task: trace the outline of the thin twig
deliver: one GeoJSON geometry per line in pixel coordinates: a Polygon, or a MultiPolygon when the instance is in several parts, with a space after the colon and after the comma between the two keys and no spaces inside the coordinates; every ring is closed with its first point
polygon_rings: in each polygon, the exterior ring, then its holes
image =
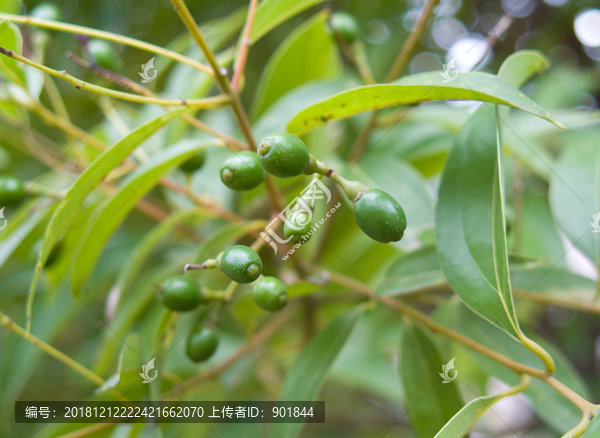
{"type": "Polygon", "coordinates": [[[295,307],[294,303],[291,302],[281,311],[254,336],[227,359],[220,364],[212,368],[202,372],[191,378],[177,385],[176,392],[178,393],[187,391],[196,385],[216,376],[234,364],[242,357],[274,335],[279,332],[280,328],[288,319],[293,312],[295,307]]]}
{"type": "MultiPolygon", "coordinates": [[[[238,124],[252,151],[257,151],[257,144],[254,138],[249,120],[237,93],[232,88],[227,76],[227,70],[220,67],[214,54],[192,16],[189,10],[183,0],[171,0],[175,9],[194,40],[203,52],[205,57],[213,69],[215,79],[224,94],[230,97],[230,103],[238,124]]],[[[284,209],[283,197],[280,193],[274,181],[272,175],[268,174],[264,182],[267,189],[267,194],[272,206],[275,210],[280,211],[284,209]]]]}
{"type": "Polygon", "coordinates": [[[553,377],[548,375],[545,370],[542,370],[519,363],[465,336],[431,320],[428,316],[409,306],[401,302],[388,297],[383,297],[382,300],[388,305],[406,315],[418,320],[429,327],[433,331],[439,333],[464,345],[488,357],[520,374],[527,374],[545,382],[578,407],[584,413],[589,412],[596,413],[599,407],[580,396],[553,377]]]}
{"type": "MultiPolygon", "coordinates": [[[[439,0],[428,0],[424,7],[414,28],[409,35],[402,47],[386,78],[386,82],[390,82],[396,79],[403,71],[431,15],[435,7],[439,0]]],[[[369,119],[359,134],[349,156],[349,162],[356,162],[362,154],[370,136],[371,131],[377,124],[377,119],[379,115],[379,110],[374,110],[369,119]]]]}
{"type": "Polygon", "coordinates": [[[234,92],[238,92],[241,79],[243,75],[251,42],[250,37],[258,2],[258,0],[250,0],[248,12],[239,53],[234,66],[234,71],[231,85],[234,92]]]}
{"type": "Polygon", "coordinates": [[[410,56],[415,48],[435,7],[439,0],[428,0],[423,9],[414,28],[408,36],[386,78],[386,82],[390,82],[398,78],[405,68],[410,56]]]}
{"type": "Polygon", "coordinates": [[[25,16],[4,13],[0,13],[0,19],[4,19],[25,25],[34,26],[66,32],[79,35],[86,35],[92,37],[106,40],[121,44],[148,52],[167,57],[181,63],[186,64],[211,76],[214,74],[209,67],[183,55],[173,51],[165,50],[165,48],[132,38],[114,33],[66,23],[25,16]]]}
{"type": "Polygon", "coordinates": [[[230,99],[228,96],[219,96],[200,99],[193,99],[186,101],[167,99],[153,98],[110,89],[86,82],[71,75],[64,71],[59,71],[52,69],[20,55],[13,51],[0,47],[0,53],[6,56],[24,63],[65,81],[71,84],[76,88],[115,98],[121,100],[146,104],[156,104],[164,106],[184,106],[195,109],[216,109],[221,108],[228,104],[230,99]]]}
{"type": "MultiPolygon", "coordinates": [[[[68,51],[67,56],[75,62],[93,73],[134,92],[150,97],[158,97],[154,93],[147,88],[135,82],[128,78],[117,73],[103,68],[99,66],[95,66],[68,51]]],[[[236,150],[248,150],[249,146],[240,141],[234,137],[224,133],[215,130],[210,127],[201,121],[186,113],[180,117],[194,127],[217,138],[221,139],[226,146],[236,150]]]]}

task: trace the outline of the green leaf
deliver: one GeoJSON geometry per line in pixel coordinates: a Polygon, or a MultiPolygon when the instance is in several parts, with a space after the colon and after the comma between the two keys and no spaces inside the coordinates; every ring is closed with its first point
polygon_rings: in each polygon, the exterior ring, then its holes
{"type": "MultiPolygon", "coordinates": [[[[10,21],[2,20],[0,23],[0,46],[5,49],[14,51],[20,55],[22,52],[23,40],[20,32],[17,26],[10,21]]],[[[4,55],[0,55],[0,72],[4,73],[10,80],[24,87],[25,87],[25,75],[23,71],[20,67],[20,63],[4,55]]]]}
{"type": "MultiPolygon", "coordinates": [[[[504,332],[477,315],[459,302],[449,303],[451,307],[458,306],[447,315],[448,320],[442,323],[451,328],[487,347],[513,360],[526,365],[539,368],[542,363],[537,356],[504,332]]],[[[545,383],[537,379],[532,379],[530,387],[524,392],[531,400],[539,417],[559,432],[564,433],[571,429],[580,421],[581,413],[577,407],[555,390],[545,383]]],[[[533,338],[538,342],[550,353],[556,363],[555,378],[584,398],[589,399],[590,394],[583,380],[561,351],[545,340],[533,338]]],[[[510,385],[516,385],[519,381],[519,377],[514,371],[483,355],[471,350],[457,353],[457,361],[461,360],[461,355],[474,355],[482,370],[510,385]]]]}
{"type": "Polygon", "coordinates": [[[403,390],[395,362],[396,350],[396,345],[404,327],[399,321],[396,313],[390,311],[386,305],[378,305],[372,309],[366,310],[361,318],[357,321],[356,326],[331,368],[326,379],[333,384],[343,386],[353,391],[358,391],[384,398],[394,404],[399,405],[403,404],[403,390]]]}
{"type": "Polygon", "coordinates": [[[28,327],[30,323],[31,313],[36,288],[44,265],[52,248],[84,200],[105,177],[114,168],[118,165],[136,148],[155,132],[182,114],[186,109],[178,109],[162,115],[148,122],[129,134],[110,149],[101,154],[84,172],[69,190],[56,210],[46,230],[38,261],[36,265],[33,279],[30,288],[27,308],[28,320],[28,327]]]}
{"type": "Polygon", "coordinates": [[[404,255],[397,259],[388,269],[385,273],[383,278],[376,288],[377,295],[400,295],[410,293],[428,287],[435,287],[447,284],[439,264],[436,246],[427,246],[420,249],[404,255]]]}
{"type": "MultiPolygon", "coordinates": [[[[16,211],[11,214],[10,220],[7,219],[7,228],[0,233],[0,266],[1,268],[13,253],[23,242],[31,232],[34,229],[47,217],[54,205],[42,207],[40,199],[33,199],[27,202],[16,211]]],[[[5,222],[1,218],[0,223],[5,222]]]]}
{"type": "Polygon", "coordinates": [[[501,155],[497,141],[495,111],[484,104],[469,119],[461,131],[447,161],[440,186],[436,215],[436,227],[438,248],[442,269],[452,289],[475,311],[517,338],[521,335],[517,319],[510,287],[503,204],[501,155]]]}
{"type": "Polygon", "coordinates": [[[562,142],[563,148],[553,167],[554,171],[551,175],[549,197],[551,209],[554,218],[562,230],[570,240],[596,264],[600,262],[600,234],[594,232],[594,227],[600,225],[600,219],[596,221],[596,214],[600,209],[600,150],[598,143],[599,129],[591,129],[578,132],[569,132],[562,142]]]}
{"type": "Polygon", "coordinates": [[[540,73],[547,69],[549,65],[549,59],[540,52],[536,50],[523,50],[511,54],[502,64],[498,72],[498,77],[516,88],[520,88],[535,74],[540,73]]]}
{"type": "Polygon", "coordinates": [[[496,395],[483,396],[472,400],[453,416],[435,436],[434,438],[461,438],[467,434],[470,429],[493,404],[506,397],[522,391],[528,386],[530,381],[528,375],[524,381],[520,384],[508,390],[496,395]]]}
{"type": "Polygon", "coordinates": [[[314,81],[304,84],[289,91],[270,106],[253,125],[253,131],[256,138],[259,141],[271,133],[286,130],[288,121],[298,110],[319,100],[323,99],[341,91],[346,88],[346,81],[338,79],[336,80],[318,81],[314,81]]]}
{"type": "Polygon", "coordinates": [[[254,99],[252,112],[255,118],[264,112],[277,99],[296,87],[312,80],[333,78],[339,75],[341,71],[341,63],[336,43],[327,26],[327,14],[319,13],[294,30],[282,43],[272,55],[264,71],[254,99]]]}
{"type": "Polygon", "coordinates": [[[21,5],[19,0],[0,0],[0,9],[3,13],[7,13],[14,14],[18,13],[21,5]]]}
{"type": "Polygon", "coordinates": [[[206,149],[208,145],[184,139],[179,145],[172,146],[158,154],[131,174],[121,185],[118,191],[109,198],[100,208],[95,217],[90,219],[90,223],[80,245],[80,251],[76,256],[74,274],[72,285],[74,291],[78,293],[93,270],[98,258],[111,235],[134,207],[137,202],[147,194],[170,168],[183,162],[200,151],[206,149]]]}
{"type": "Polygon", "coordinates": [[[581,435],[581,438],[595,438],[599,436],[600,436],[600,413],[597,413],[589,425],[587,429],[583,435],[581,435]]]}
{"type": "Polygon", "coordinates": [[[288,19],[315,5],[323,2],[325,0],[263,0],[260,4],[255,14],[254,22],[251,33],[251,41],[254,43],[267,33],[288,19]]]}
{"type": "MultiPolygon", "coordinates": [[[[332,323],[316,336],[309,343],[300,353],[286,374],[279,397],[279,401],[312,401],[317,397],[319,388],[324,380],[327,372],[348,338],[359,316],[362,312],[362,307],[357,306],[335,319],[332,323]]],[[[272,423],[269,436],[280,438],[296,438],[302,429],[303,423],[272,423]]]]}
{"type": "Polygon", "coordinates": [[[288,124],[288,132],[298,135],[331,121],[350,117],[363,112],[392,106],[413,104],[427,101],[446,100],[477,100],[505,105],[526,111],[541,117],[562,128],[562,125],[551,117],[546,111],[524,94],[494,75],[478,72],[461,73],[455,80],[449,83],[443,83],[439,72],[431,72],[405,77],[391,84],[363,86],[340,93],[300,111],[288,124]]]}
{"type": "MultiPolygon", "coordinates": [[[[414,433],[419,438],[431,438],[463,407],[463,402],[460,396],[455,382],[443,383],[444,379],[439,375],[450,360],[442,360],[434,343],[425,332],[415,325],[403,332],[400,345],[400,355],[399,372],[405,388],[406,407],[414,433]]],[[[454,374],[449,367],[446,374],[451,378],[454,374]]]]}
{"type": "Polygon", "coordinates": [[[595,282],[589,278],[578,275],[569,271],[566,266],[557,266],[553,263],[539,266],[511,266],[511,282],[515,290],[528,291],[552,295],[568,297],[572,299],[591,300],[595,291],[595,282]]]}
{"type": "Polygon", "coordinates": [[[212,217],[211,213],[199,208],[179,211],[173,213],[154,227],[135,248],[129,256],[126,263],[123,267],[116,283],[120,296],[126,293],[132,288],[135,278],[139,273],[150,254],[164,239],[170,235],[177,226],[181,225],[181,223],[193,218],[197,218],[212,217]]]}

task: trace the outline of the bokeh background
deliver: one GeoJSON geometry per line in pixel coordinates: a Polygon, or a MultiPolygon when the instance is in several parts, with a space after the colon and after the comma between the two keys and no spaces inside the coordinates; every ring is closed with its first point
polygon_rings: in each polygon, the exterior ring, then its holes
{"type": "MultiPolygon", "coordinates": [[[[439,70],[454,57],[458,71],[477,69],[494,73],[508,56],[517,50],[538,49],[549,57],[553,67],[523,89],[546,109],[589,111],[591,121],[596,120],[600,93],[600,9],[597,0],[441,0],[405,73],[439,70]]],[[[364,330],[357,331],[340,357],[321,396],[327,403],[328,429],[306,429],[304,436],[410,437],[405,409],[397,405],[403,394],[389,381],[397,381],[394,364],[397,353],[392,347],[398,335],[398,325],[392,323],[396,316],[380,310],[372,314],[364,330]]],[[[250,50],[243,101],[249,108],[264,67],[279,44],[295,28],[320,9],[351,12],[360,22],[369,60],[376,78],[382,81],[423,6],[423,1],[373,0],[330,1],[302,13],[272,31],[250,50]]],[[[87,384],[16,337],[0,331],[0,436],[12,437],[33,436],[35,429],[12,424],[12,404],[15,399],[80,399],[90,393],[87,384]]],[[[70,0],[52,2],[61,9],[64,21],[123,34],[177,50],[188,50],[190,41],[168,0],[70,0]]],[[[538,332],[556,345],[569,359],[591,389],[595,401],[600,401],[600,324],[599,317],[566,309],[527,306],[519,311],[536,323],[538,332]]],[[[61,315],[65,324],[56,324],[57,310],[66,305],[59,296],[67,292],[58,281],[50,282],[59,292],[44,294],[37,314],[51,308],[33,329],[47,334],[56,347],[87,363],[96,355],[101,323],[74,309],[61,315]]],[[[495,409],[502,418],[489,412],[472,436],[547,438],[560,436],[534,414],[529,401],[523,396],[499,404],[495,409]]],[[[133,213],[111,241],[95,275],[90,304],[102,313],[103,298],[134,244],[155,224],[140,213],[133,213]]],[[[533,173],[524,177],[528,196],[541,199],[538,211],[528,210],[531,221],[524,231],[542,228],[530,241],[525,237],[522,252],[534,257],[561,254],[571,243],[551,226],[541,228],[540,223],[548,220],[547,182],[533,173]]],[[[36,259],[28,247],[22,244],[0,268],[0,308],[21,324],[26,292],[36,259]]],[[[261,371],[251,378],[235,369],[204,389],[206,398],[224,396],[253,397],[257,384],[275,397],[279,381],[270,377],[275,366],[266,358],[258,361],[261,371]]],[[[119,134],[95,126],[104,113],[101,106],[66,83],[57,82],[75,124],[112,142],[119,134]]],[[[436,138],[406,138],[406,149],[420,142],[431,142],[427,158],[400,151],[421,172],[432,194],[439,180],[439,172],[453,134],[451,129],[436,138]]],[[[0,127],[0,171],[31,179],[46,169],[14,146],[20,136],[9,126],[0,127]]],[[[74,35],[53,31],[44,62],[58,70],[65,69],[75,76],[103,83],[64,55],[70,51],[84,58],[83,50],[74,35]]],[[[187,1],[195,19],[204,24],[219,19],[246,5],[245,1],[215,0],[187,1]]],[[[115,44],[111,45],[120,58],[118,72],[138,82],[139,67],[150,59],[148,54],[115,44]]],[[[334,150],[341,159],[346,156],[365,118],[358,117],[348,122],[342,135],[337,135],[334,150]]],[[[598,276],[592,263],[575,249],[559,263],[591,280],[598,276]]],[[[502,384],[478,374],[477,362],[460,368],[461,375],[470,373],[482,389],[496,393],[502,384]]],[[[151,87],[161,92],[173,66],[158,56],[154,64],[160,74],[151,87]]],[[[231,195],[213,183],[199,181],[196,188],[232,204],[231,195]]],[[[49,138],[63,140],[63,135],[32,115],[31,127],[49,138]]],[[[153,258],[152,267],[180,256],[179,250],[165,246],[153,258]]],[[[565,137],[555,143],[541,140],[541,147],[554,157],[564,142],[578,141],[576,137],[565,137]]],[[[230,349],[239,344],[243,330],[232,320],[223,324],[230,329],[230,349]]],[[[236,132],[230,121],[215,115],[214,122],[224,130],[236,132]]],[[[27,240],[35,248],[44,231],[40,225],[27,240]]],[[[507,200],[509,207],[514,203],[511,178],[507,178],[507,200]]],[[[350,82],[359,80],[346,63],[344,72],[350,82]]],[[[380,148],[388,148],[397,136],[392,134],[381,142],[380,148]]],[[[236,41],[239,19],[224,47],[236,41]]],[[[219,433],[220,437],[241,435],[232,427],[219,433]]],[[[38,2],[23,1],[22,12],[30,11],[38,2]]],[[[32,41],[32,28],[23,27],[25,42],[32,41]]],[[[465,114],[469,104],[456,105],[457,114],[465,114]]],[[[274,353],[284,357],[288,352],[285,345],[274,353]]],[[[361,273],[368,275],[375,266],[363,266],[361,273]]],[[[212,435],[207,429],[197,433],[212,435]]]]}

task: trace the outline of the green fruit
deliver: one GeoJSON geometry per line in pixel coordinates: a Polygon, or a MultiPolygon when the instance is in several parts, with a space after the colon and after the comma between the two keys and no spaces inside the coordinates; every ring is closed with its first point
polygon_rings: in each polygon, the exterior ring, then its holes
{"type": "Polygon", "coordinates": [[[330,19],[330,25],[334,32],[338,34],[342,37],[349,43],[351,43],[356,40],[360,33],[360,27],[357,21],[351,14],[344,12],[339,12],[333,14],[330,19]]]}
{"type": "Polygon", "coordinates": [[[406,228],[406,219],[404,211],[398,202],[388,194],[378,189],[371,189],[362,193],[360,197],[354,204],[354,216],[357,223],[363,232],[373,239],[380,242],[387,243],[401,239],[406,228]]]}
{"type": "Polygon", "coordinates": [[[37,5],[31,10],[30,15],[36,18],[48,20],[59,21],[63,18],[60,9],[55,5],[48,2],[44,2],[37,5]]]}
{"type": "Polygon", "coordinates": [[[308,234],[312,228],[311,215],[305,211],[294,211],[284,223],[284,234],[286,239],[292,237],[291,242],[296,243],[300,242],[303,243],[307,241],[310,237],[308,234]],[[305,241],[303,235],[307,237],[305,241]]]}
{"type": "Polygon", "coordinates": [[[195,326],[188,337],[186,349],[188,357],[195,362],[201,362],[206,360],[212,356],[218,345],[218,336],[215,330],[201,326],[195,326]]]}
{"type": "Polygon", "coordinates": [[[87,47],[90,53],[98,65],[106,69],[115,71],[118,70],[118,59],[115,54],[114,50],[109,43],[103,40],[90,40],[87,47]]]}
{"type": "Polygon", "coordinates": [[[0,208],[11,205],[14,205],[21,201],[25,195],[25,186],[22,180],[16,177],[7,175],[5,176],[0,176],[0,208]]]}
{"type": "Polygon", "coordinates": [[[310,159],[310,155],[306,146],[303,141],[294,135],[283,132],[279,132],[271,134],[263,139],[257,151],[258,156],[261,166],[268,172],[278,177],[285,178],[295,177],[302,174],[306,169],[310,159]]]}
{"type": "Polygon", "coordinates": [[[242,191],[254,189],[262,183],[266,177],[266,172],[261,166],[258,158],[255,153],[248,151],[242,151],[228,158],[224,161],[220,171],[221,179],[226,186],[233,190],[242,191]]]}
{"type": "Polygon", "coordinates": [[[226,250],[217,258],[217,262],[220,266],[221,270],[232,280],[238,283],[250,283],[256,280],[260,275],[262,271],[262,261],[259,255],[251,248],[243,245],[238,245],[230,247],[226,250]]]}
{"type": "Polygon", "coordinates": [[[202,151],[193,156],[183,163],[178,166],[183,172],[191,174],[200,168],[203,164],[205,160],[205,152],[203,149],[202,151]]]}
{"type": "Polygon", "coordinates": [[[188,278],[180,276],[174,276],[166,279],[162,287],[161,296],[164,305],[170,309],[176,311],[189,311],[194,309],[201,303],[201,293],[198,283],[188,278]]]}
{"type": "Polygon", "coordinates": [[[253,288],[253,298],[257,305],[266,311],[273,312],[281,310],[287,303],[288,299],[287,289],[283,282],[277,278],[273,277],[264,277],[255,284],[253,288]]]}

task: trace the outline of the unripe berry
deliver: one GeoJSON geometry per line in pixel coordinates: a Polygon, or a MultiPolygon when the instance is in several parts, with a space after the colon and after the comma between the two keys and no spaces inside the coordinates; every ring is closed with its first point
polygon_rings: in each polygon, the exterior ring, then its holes
{"type": "Polygon", "coordinates": [[[229,248],[217,257],[217,261],[222,271],[232,280],[238,283],[250,283],[254,281],[261,275],[262,269],[262,261],[260,257],[254,250],[247,246],[241,245],[237,245],[229,248]]]}
{"type": "Polygon", "coordinates": [[[249,151],[243,151],[231,156],[224,161],[220,171],[221,179],[224,184],[231,189],[239,191],[252,190],[261,184],[266,177],[266,172],[261,166],[257,154],[249,151]]]}
{"type": "Polygon", "coordinates": [[[179,165],[179,168],[184,172],[190,174],[194,172],[200,168],[203,164],[205,160],[205,151],[203,150],[198,153],[179,165]]]}
{"type": "Polygon", "coordinates": [[[115,54],[115,52],[109,42],[102,40],[93,39],[88,42],[88,49],[90,53],[99,66],[109,70],[115,71],[118,70],[119,61],[115,54]]]}
{"type": "Polygon", "coordinates": [[[30,15],[36,18],[48,20],[59,21],[63,18],[60,9],[55,5],[48,2],[42,2],[37,5],[31,10],[30,15]]]}
{"type": "Polygon", "coordinates": [[[362,193],[360,197],[354,204],[354,216],[357,223],[363,232],[373,239],[383,243],[387,243],[401,239],[406,228],[406,219],[404,211],[398,202],[388,194],[378,189],[371,189],[362,193]]]}
{"type": "Polygon", "coordinates": [[[360,27],[356,19],[351,14],[344,12],[338,12],[333,14],[330,19],[330,25],[334,32],[338,34],[343,38],[349,43],[354,42],[360,33],[360,27]]]}
{"type": "Polygon", "coordinates": [[[311,215],[305,211],[298,210],[291,213],[290,217],[284,222],[284,235],[286,239],[292,237],[291,241],[292,243],[305,242],[309,239],[308,233],[312,228],[311,215]],[[303,236],[307,236],[307,240],[303,240],[303,236]]]}
{"type": "Polygon", "coordinates": [[[201,362],[206,360],[212,356],[218,345],[218,337],[217,332],[209,328],[200,325],[193,328],[189,335],[187,340],[186,351],[189,358],[195,362],[201,362]]]}
{"type": "Polygon", "coordinates": [[[174,276],[166,279],[162,286],[161,297],[164,305],[172,310],[181,312],[195,309],[201,303],[201,293],[198,283],[188,278],[180,276],[174,276]]]}
{"type": "Polygon", "coordinates": [[[0,176],[0,208],[11,205],[14,205],[21,201],[25,195],[25,185],[21,179],[13,176],[6,175],[4,176],[0,176]]]}
{"type": "Polygon", "coordinates": [[[285,178],[295,177],[302,174],[306,168],[309,162],[310,155],[306,146],[302,140],[292,134],[282,132],[278,132],[269,135],[262,140],[257,152],[261,166],[268,172],[278,177],[285,178]]]}
{"type": "Polygon", "coordinates": [[[287,304],[288,296],[286,287],[282,281],[274,277],[264,277],[255,284],[253,288],[253,298],[257,305],[263,309],[270,312],[275,312],[282,309],[287,304]]]}

